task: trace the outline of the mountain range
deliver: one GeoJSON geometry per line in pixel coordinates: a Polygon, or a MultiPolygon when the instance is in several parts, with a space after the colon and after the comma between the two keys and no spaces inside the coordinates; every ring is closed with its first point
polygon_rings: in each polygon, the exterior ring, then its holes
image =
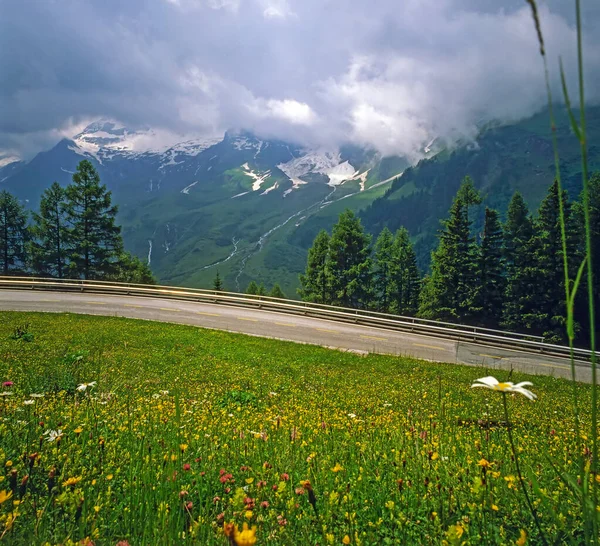
{"type": "Polygon", "coordinates": [[[192,139],[160,147],[151,145],[156,141],[152,130],[132,131],[113,121],[101,120],[91,124],[71,139],[63,139],[50,150],[39,154],[29,161],[12,161],[0,167],[0,187],[11,191],[30,208],[37,209],[41,194],[54,180],[64,185],[69,183],[79,161],[89,159],[96,167],[102,180],[113,193],[113,201],[119,205],[118,220],[122,226],[126,247],[140,257],[147,260],[161,283],[194,286],[209,286],[218,269],[228,289],[242,291],[251,279],[263,280],[267,285],[278,281],[290,295],[295,295],[298,274],[304,267],[306,249],[287,242],[293,230],[307,222],[318,212],[341,200],[364,194],[368,203],[408,167],[408,162],[400,157],[383,158],[373,150],[347,146],[337,149],[307,149],[284,141],[262,139],[248,132],[231,132],[216,138],[192,139]]]}
{"type": "MultiPolygon", "coordinates": [[[[252,279],[270,286],[277,281],[289,296],[295,297],[299,273],[304,270],[308,249],[320,229],[331,229],[339,213],[347,207],[359,213],[367,230],[376,236],[385,225],[393,230],[404,224],[415,242],[420,266],[426,271],[441,219],[445,217],[462,179],[469,174],[483,194],[484,204],[504,212],[513,192],[519,189],[533,210],[537,207],[554,177],[554,163],[547,111],[517,123],[485,127],[476,139],[448,149],[432,141],[423,152],[424,159],[414,166],[400,156],[383,157],[372,149],[348,146],[332,149],[309,149],[284,141],[260,138],[249,132],[231,132],[211,138],[186,138],[179,142],[156,146],[157,136],[151,129],[132,131],[113,121],[104,119],[88,125],[82,132],[27,161],[0,160],[0,188],[13,192],[30,208],[37,209],[41,192],[54,181],[68,185],[79,161],[91,159],[119,207],[119,220],[127,249],[149,262],[160,283],[208,288],[218,270],[228,290],[243,290],[252,279]]],[[[565,185],[573,198],[579,193],[581,173],[578,142],[570,132],[565,113],[559,111],[557,136],[565,185]]],[[[600,169],[600,107],[588,110],[589,154],[592,169],[600,169]]],[[[483,206],[475,216],[476,230],[483,219],[483,206]]]]}

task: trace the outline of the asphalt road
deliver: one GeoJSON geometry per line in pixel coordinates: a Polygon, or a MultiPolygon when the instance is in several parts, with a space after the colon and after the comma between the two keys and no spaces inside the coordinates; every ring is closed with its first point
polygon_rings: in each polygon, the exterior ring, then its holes
{"type": "MultiPolygon", "coordinates": [[[[66,312],[92,315],[115,316],[189,325],[311,344],[348,351],[408,356],[425,360],[524,372],[570,378],[571,369],[568,361],[559,358],[488,346],[431,337],[327,320],[254,309],[239,308],[223,305],[131,296],[115,296],[101,294],[14,290],[0,290],[0,310],[54,312],[66,312]]],[[[576,366],[576,379],[587,383],[591,382],[591,371],[589,363],[578,362],[576,366]]]]}

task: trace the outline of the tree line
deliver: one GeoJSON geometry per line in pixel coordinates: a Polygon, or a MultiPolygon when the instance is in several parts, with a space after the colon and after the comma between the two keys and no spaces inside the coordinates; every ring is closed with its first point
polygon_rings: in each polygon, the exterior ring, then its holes
{"type": "MultiPolygon", "coordinates": [[[[483,199],[467,176],[459,188],[449,212],[439,231],[437,248],[432,252],[430,272],[422,278],[417,268],[415,253],[406,229],[400,228],[394,235],[385,227],[372,245],[372,236],[365,232],[358,217],[348,210],[341,214],[330,235],[324,230],[318,234],[309,250],[306,271],[301,276],[299,294],[303,300],[454,322],[538,333],[556,341],[565,339],[566,282],[573,283],[585,254],[583,246],[584,217],[581,199],[571,202],[564,190],[560,196],[557,182],[551,185],[536,214],[532,215],[521,194],[516,191],[510,202],[505,221],[501,221],[498,211],[485,207],[482,232],[475,233],[473,227],[473,209],[481,205],[483,199]],[[561,206],[565,212],[567,244],[563,249],[559,213],[561,206]],[[570,273],[568,280],[564,273],[565,262],[570,273]]],[[[591,181],[591,202],[594,271],[600,271],[600,175],[596,174],[591,181]]],[[[584,292],[576,304],[580,319],[577,327],[582,333],[588,329],[584,292]]],[[[595,278],[595,295],[600,305],[600,278],[595,278]]]]}
{"type": "Polygon", "coordinates": [[[156,283],[148,265],[124,250],[121,229],[115,222],[118,207],[112,204],[111,192],[100,181],[100,177],[90,161],[84,159],[78,165],[71,184],[64,188],[55,182],[43,192],[40,202],[39,211],[29,214],[17,198],[5,190],[0,191],[0,270],[3,275],[34,275],[48,277],[115,280],[125,282],[156,283]]]}

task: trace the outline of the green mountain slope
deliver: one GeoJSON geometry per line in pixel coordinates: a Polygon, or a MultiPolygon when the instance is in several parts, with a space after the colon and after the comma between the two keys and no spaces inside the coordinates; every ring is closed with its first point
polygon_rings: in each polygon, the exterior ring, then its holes
{"type": "MultiPolygon", "coordinates": [[[[484,205],[497,209],[504,215],[511,196],[517,190],[522,193],[531,210],[535,210],[554,179],[554,156],[547,112],[542,112],[524,121],[511,125],[489,128],[475,142],[452,151],[443,151],[433,158],[424,160],[414,167],[406,170],[402,177],[396,180],[381,198],[376,200],[363,211],[362,218],[367,230],[377,235],[385,225],[392,230],[406,226],[415,242],[420,266],[425,270],[428,266],[431,249],[437,244],[436,235],[440,220],[446,217],[453,198],[463,178],[469,174],[485,199],[476,218],[475,226],[478,230],[482,226],[484,205]]],[[[557,118],[557,137],[564,185],[572,199],[577,197],[581,188],[581,172],[579,143],[571,133],[565,112],[559,110],[557,118]]],[[[589,154],[591,170],[600,169],[600,107],[592,107],[588,109],[589,154]]]]}

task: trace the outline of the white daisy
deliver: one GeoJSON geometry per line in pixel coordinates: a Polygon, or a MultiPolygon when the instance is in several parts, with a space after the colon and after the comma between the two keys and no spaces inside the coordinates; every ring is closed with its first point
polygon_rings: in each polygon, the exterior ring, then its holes
{"type": "Polygon", "coordinates": [[[528,386],[533,386],[533,383],[527,381],[516,384],[509,382],[500,382],[495,378],[491,376],[488,376],[483,378],[477,379],[475,383],[470,387],[481,387],[505,393],[518,393],[523,395],[532,400],[536,399],[537,397],[534,393],[523,387],[528,386]]]}

